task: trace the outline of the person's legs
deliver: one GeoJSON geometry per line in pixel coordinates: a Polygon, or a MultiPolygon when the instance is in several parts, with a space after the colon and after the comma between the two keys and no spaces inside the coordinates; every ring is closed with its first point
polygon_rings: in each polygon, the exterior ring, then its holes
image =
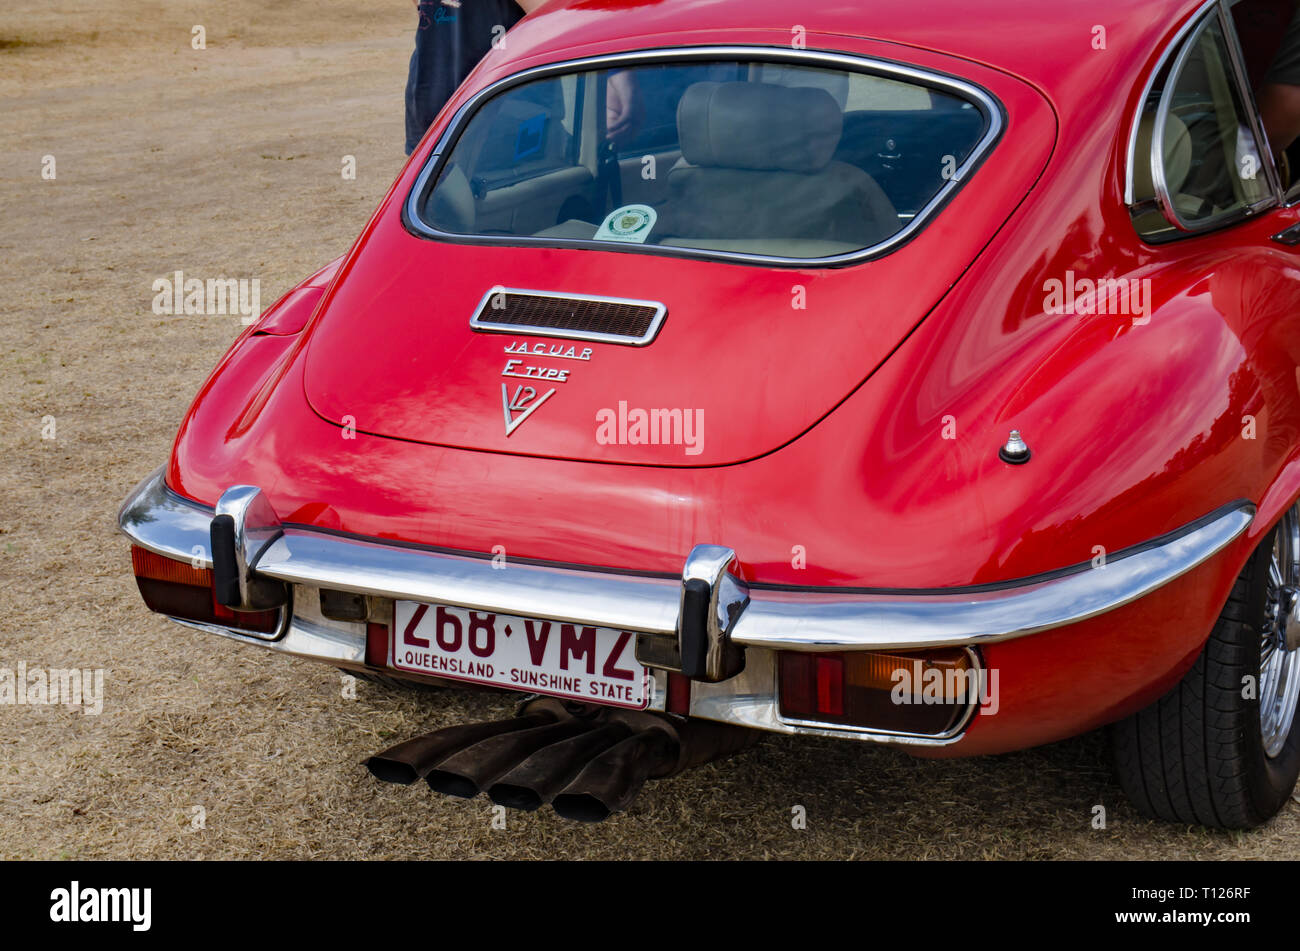
{"type": "Polygon", "coordinates": [[[410,156],[434,118],[428,108],[430,87],[435,83],[434,71],[436,64],[436,54],[434,48],[434,25],[428,9],[436,4],[421,2],[419,6],[419,20],[415,38],[415,46],[409,62],[408,79],[405,94],[405,153],[410,156]]]}
{"type": "Polygon", "coordinates": [[[459,0],[420,0],[418,7],[420,15],[414,51],[410,62],[406,95],[406,150],[408,155],[414,150],[443,107],[475,66],[491,48],[495,39],[521,19],[523,12],[514,0],[459,0]]]}

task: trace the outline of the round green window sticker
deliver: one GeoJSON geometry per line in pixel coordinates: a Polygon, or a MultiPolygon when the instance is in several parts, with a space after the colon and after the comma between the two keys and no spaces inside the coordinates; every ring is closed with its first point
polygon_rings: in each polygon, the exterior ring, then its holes
{"type": "Polygon", "coordinates": [[[616,209],[607,216],[599,227],[594,237],[598,240],[607,240],[637,243],[644,243],[656,223],[657,213],[652,207],[641,204],[629,204],[616,209]]]}

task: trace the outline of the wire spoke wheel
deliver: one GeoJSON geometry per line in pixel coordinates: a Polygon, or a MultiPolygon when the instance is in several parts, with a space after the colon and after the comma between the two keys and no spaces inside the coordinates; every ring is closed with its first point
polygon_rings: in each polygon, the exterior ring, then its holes
{"type": "Polygon", "coordinates": [[[1300,649],[1287,650],[1287,628],[1300,592],[1300,504],[1287,511],[1276,531],[1269,564],[1265,622],[1260,634],[1259,705],[1259,726],[1266,756],[1276,757],[1285,745],[1295,719],[1297,704],[1300,699],[1300,649]]]}

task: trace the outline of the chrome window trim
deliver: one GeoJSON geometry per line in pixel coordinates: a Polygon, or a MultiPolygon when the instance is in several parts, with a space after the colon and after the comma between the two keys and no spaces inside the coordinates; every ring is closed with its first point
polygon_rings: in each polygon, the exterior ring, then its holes
{"type": "Polygon", "coordinates": [[[1229,78],[1240,94],[1250,129],[1260,152],[1260,161],[1268,183],[1267,195],[1260,200],[1219,216],[1192,224],[1185,222],[1172,205],[1161,159],[1163,155],[1164,125],[1168,117],[1171,100],[1167,94],[1162,94],[1155,117],[1150,154],[1145,158],[1150,164],[1156,204],[1166,219],[1187,236],[1202,234],[1235,224],[1281,204],[1284,200],[1280,179],[1246,75],[1239,42],[1229,8],[1234,0],[1207,0],[1191,16],[1170,41],[1144,84],[1143,91],[1131,120],[1128,140],[1124,202],[1131,211],[1135,205],[1135,162],[1142,160],[1136,155],[1138,134],[1146,104],[1156,80],[1168,64],[1170,80],[1174,80],[1181,72],[1194,46],[1191,40],[1214,19],[1218,20],[1228,54],[1229,78]]]}
{"type": "MultiPolygon", "coordinates": [[[[1252,523],[1256,507],[1243,499],[1183,527],[1178,532],[1112,555],[1105,565],[985,587],[921,592],[749,587],[749,601],[729,629],[730,642],[746,647],[797,651],[902,650],[975,645],[1010,640],[1087,620],[1144,597],[1206,561],[1239,537],[1252,523]]],[[[255,573],[290,583],[587,625],[597,625],[667,637],[677,636],[681,582],[675,578],[618,573],[610,569],[514,563],[508,573],[495,570],[490,558],[449,554],[288,526],[254,565],[255,573]]],[[[189,560],[196,545],[205,547],[211,510],[182,499],[166,487],[161,469],[134,489],[119,513],[120,528],[133,542],[166,557],[189,560]]]]}
{"type": "Polygon", "coordinates": [[[480,332],[571,339],[641,347],[647,345],[655,339],[666,316],[666,304],[656,301],[558,291],[513,288],[497,285],[487,291],[476,308],[470,322],[471,329],[480,332]],[[498,323],[480,318],[490,299],[497,294],[511,296],[560,298],[650,307],[656,311],[645,333],[640,337],[636,337],[589,331],[577,331],[544,326],[498,323]]]}
{"type": "MultiPolygon", "coordinates": [[[[1233,27],[1230,22],[1225,24],[1225,11],[1222,3],[1218,3],[1216,11],[1203,17],[1185,40],[1170,68],[1167,85],[1157,106],[1152,133],[1152,146],[1149,158],[1156,201],[1168,221],[1187,235],[1202,234],[1239,222],[1277,204],[1278,198],[1273,178],[1269,178],[1270,194],[1260,200],[1197,222],[1186,222],[1173,205],[1164,171],[1164,132],[1172,104],[1171,91],[1175,88],[1185,66],[1198,43],[1201,34],[1217,20],[1228,52],[1228,81],[1237,85],[1237,90],[1248,115],[1252,112],[1249,90],[1241,86],[1234,62],[1232,48],[1233,27]]],[[[1263,141],[1256,138],[1257,147],[1263,141]]]]}
{"type": "Polygon", "coordinates": [[[426,160],[403,205],[403,220],[409,230],[423,237],[458,244],[549,247],[650,254],[771,266],[825,267],[850,265],[879,257],[910,240],[946,204],[992,150],[1005,128],[1004,110],[996,98],[972,82],[938,72],[866,56],[760,45],[718,45],[632,51],[561,61],[533,67],[496,81],[478,92],[458,109],[426,160]],[[513,236],[462,235],[435,229],[419,216],[420,200],[440,167],[442,157],[479,105],[510,86],[552,75],[585,69],[635,65],[680,60],[716,60],[791,62],[795,64],[843,69],[943,89],[974,103],[984,115],[987,124],[984,133],[945,185],[900,230],[882,242],[844,254],[810,258],[801,258],[666,246],[645,246],[617,242],[513,236]]]}
{"type": "Polygon", "coordinates": [[[1125,205],[1131,207],[1135,202],[1135,183],[1134,170],[1137,159],[1137,138],[1143,112],[1156,80],[1182,42],[1212,8],[1219,4],[1222,0],[1205,0],[1193,13],[1168,43],[1153,67],[1146,81],[1131,119],[1128,139],[1124,199],[1125,205]]]}

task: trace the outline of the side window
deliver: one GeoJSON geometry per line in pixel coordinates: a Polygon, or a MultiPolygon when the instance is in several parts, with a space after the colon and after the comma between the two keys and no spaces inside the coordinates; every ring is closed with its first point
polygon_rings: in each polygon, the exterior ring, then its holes
{"type": "Polygon", "coordinates": [[[1134,223],[1142,237],[1156,242],[1182,233],[1204,231],[1236,220],[1273,198],[1251,112],[1242,89],[1230,42],[1236,41],[1225,33],[1216,8],[1197,26],[1167,62],[1153,84],[1140,121],[1134,156],[1134,223]]]}
{"type": "Polygon", "coordinates": [[[1300,140],[1297,136],[1296,87],[1300,85],[1300,5],[1292,0],[1233,0],[1231,10],[1233,25],[1242,53],[1242,61],[1283,187],[1289,189],[1286,201],[1293,201],[1300,196],[1300,184],[1291,170],[1300,169],[1300,140]]]}

